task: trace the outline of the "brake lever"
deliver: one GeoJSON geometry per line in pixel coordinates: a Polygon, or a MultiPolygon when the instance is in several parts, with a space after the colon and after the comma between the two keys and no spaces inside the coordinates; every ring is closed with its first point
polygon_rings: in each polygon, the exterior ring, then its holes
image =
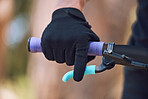
{"type": "MultiPolygon", "coordinates": [[[[106,58],[102,58],[102,64],[98,66],[95,65],[87,66],[85,70],[84,75],[94,74],[102,72],[106,70],[108,70],[114,67],[115,65],[115,63],[111,58],[107,57],[106,58]]],[[[74,71],[73,70],[68,72],[63,76],[62,80],[63,82],[67,82],[69,79],[73,78],[73,75],[74,71]]]]}

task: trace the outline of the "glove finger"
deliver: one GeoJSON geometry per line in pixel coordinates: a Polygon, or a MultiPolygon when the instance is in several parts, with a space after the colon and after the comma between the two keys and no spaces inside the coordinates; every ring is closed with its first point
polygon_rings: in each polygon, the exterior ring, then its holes
{"type": "Polygon", "coordinates": [[[66,49],[65,56],[65,61],[68,66],[70,66],[74,65],[75,53],[76,52],[71,50],[73,49],[68,49],[67,51],[66,49]]]}
{"type": "Polygon", "coordinates": [[[57,63],[64,63],[65,61],[65,50],[59,50],[53,49],[53,54],[55,59],[57,63]]]}
{"type": "Polygon", "coordinates": [[[88,56],[87,58],[87,62],[89,62],[95,58],[95,56],[88,56]]]}
{"type": "Polygon", "coordinates": [[[48,47],[48,49],[44,48],[46,49],[43,49],[44,56],[49,60],[55,61],[53,60],[55,60],[54,57],[53,53],[53,49],[48,47]]]}
{"type": "Polygon", "coordinates": [[[85,42],[81,43],[83,44],[78,44],[76,48],[75,60],[74,73],[74,80],[77,81],[81,81],[83,77],[85,70],[87,62],[87,58],[88,46],[88,42],[87,41],[85,42]]]}

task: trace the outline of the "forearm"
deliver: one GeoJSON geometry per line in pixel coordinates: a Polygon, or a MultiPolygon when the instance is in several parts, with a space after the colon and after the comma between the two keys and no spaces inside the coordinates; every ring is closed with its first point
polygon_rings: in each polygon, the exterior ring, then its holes
{"type": "Polygon", "coordinates": [[[82,9],[84,5],[85,0],[58,0],[57,4],[55,8],[55,10],[61,8],[67,7],[71,7],[76,8],[82,11],[82,9]]]}

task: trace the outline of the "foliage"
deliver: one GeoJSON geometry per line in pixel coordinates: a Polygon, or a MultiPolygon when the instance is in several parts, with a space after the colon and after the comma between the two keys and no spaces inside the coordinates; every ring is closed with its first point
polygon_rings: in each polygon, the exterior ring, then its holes
{"type": "MultiPolygon", "coordinates": [[[[10,79],[16,80],[18,76],[19,77],[21,75],[25,75],[26,73],[28,58],[28,54],[26,53],[28,53],[26,48],[27,42],[27,38],[29,37],[29,33],[27,33],[21,42],[14,47],[12,48],[8,46],[7,55],[7,62],[6,64],[8,68],[7,69],[7,78],[10,79]]],[[[14,10],[15,8],[14,15],[14,19],[17,15],[22,14],[27,15],[27,20],[29,20],[29,13],[31,6],[31,4],[32,0],[15,0],[15,4],[14,8],[15,6],[14,10]]],[[[14,34],[15,36],[15,33],[14,34]]]]}

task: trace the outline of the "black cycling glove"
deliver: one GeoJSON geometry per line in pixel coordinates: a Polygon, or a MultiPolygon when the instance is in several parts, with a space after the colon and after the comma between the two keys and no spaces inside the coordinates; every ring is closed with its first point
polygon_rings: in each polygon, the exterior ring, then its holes
{"type": "Polygon", "coordinates": [[[97,35],[91,30],[91,26],[89,25],[81,11],[77,10],[79,9],[71,8],[62,8],[55,11],[52,16],[52,20],[50,24],[48,25],[44,31],[42,36],[41,41],[42,50],[45,56],[48,60],[54,60],[58,63],[62,63],[66,62],[67,65],[74,65],[74,79],[75,81],[79,81],[82,80],[87,62],[88,62],[96,57],[92,56],[87,56],[88,48],[89,41],[99,41],[99,39],[97,35]]]}

